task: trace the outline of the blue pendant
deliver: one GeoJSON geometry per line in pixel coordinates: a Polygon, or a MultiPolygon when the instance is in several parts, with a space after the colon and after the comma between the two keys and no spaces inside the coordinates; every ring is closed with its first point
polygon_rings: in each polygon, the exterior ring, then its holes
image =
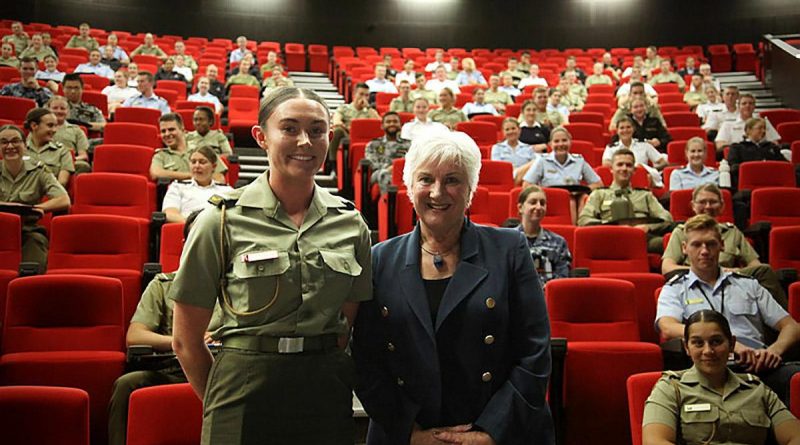
{"type": "Polygon", "coordinates": [[[437,270],[444,266],[444,260],[442,256],[440,255],[433,255],[433,264],[437,270]]]}

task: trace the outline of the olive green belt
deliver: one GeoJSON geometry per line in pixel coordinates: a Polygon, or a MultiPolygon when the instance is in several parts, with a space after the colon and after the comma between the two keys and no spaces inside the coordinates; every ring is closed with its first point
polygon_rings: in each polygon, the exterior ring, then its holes
{"type": "Polygon", "coordinates": [[[268,353],[291,354],[306,352],[321,351],[335,348],[338,344],[338,337],[335,333],[309,337],[277,337],[242,335],[237,335],[229,337],[223,339],[223,347],[268,353]]]}

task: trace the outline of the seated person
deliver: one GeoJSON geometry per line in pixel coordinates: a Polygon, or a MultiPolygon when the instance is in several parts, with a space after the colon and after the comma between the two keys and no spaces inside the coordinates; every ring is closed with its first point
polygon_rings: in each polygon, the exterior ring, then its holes
{"type": "Polygon", "coordinates": [[[181,74],[184,78],[186,82],[190,87],[194,76],[192,69],[186,63],[186,59],[181,55],[176,55],[171,58],[175,61],[174,62],[173,72],[181,74]]]}
{"type": "Polygon", "coordinates": [[[569,103],[567,98],[567,100],[562,102],[562,92],[558,89],[554,88],[550,90],[549,95],[548,103],[546,108],[549,113],[554,111],[560,113],[565,119],[564,125],[569,124],[568,120],[570,112],[570,107],[563,102],[569,103]]]}
{"type": "Polygon", "coordinates": [[[644,66],[646,69],[649,77],[651,75],[650,72],[660,67],[663,59],[657,54],[657,48],[654,46],[650,46],[646,48],[645,58],[643,60],[644,66]]]}
{"type": "Polygon", "coordinates": [[[375,66],[375,77],[365,82],[367,84],[371,93],[383,92],[388,93],[397,93],[397,89],[393,82],[387,79],[387,66],[381,63],[380,63],[375,66]]]}
{"type": "Polygon", "coordinates": [[[690,109],[696,109],[695,107],[708,101],[704,89],[705,84],[702,77],[699,73],[692,75],[691,86],[689,90],[684,93],[683,99],[686,104],[689,105],[690,109]]]}
{"type": "Polygon", "coordinates": [[[519,70],[527,74],[531,73],[530,72],[531,66],[531,56],[529,51],[522,51],[518,64],[518,70],[519,70]]]}
{"type": "Polygon", "coordinates": [[[642,438],[644,444],[669,443],[701,444],[718,443],[761,444],[768,443],[768,436],[774,435],[777,444],[786,445],[800,441],[800,424],[774,392],[759,379],[751,374],[736,374],[727,367],[728,357],[739,345],[740,339],[732,334],[730,324],[724,315],[714,310],[703,309],[692,313],[686,320],[682,336],[682,348],[691,359],[693,366],[685,371],[669,371],[664,373],[653,389],[645,404],[643,417],[642,438]],[[689,407],[701,407],[697,411],[689,407]]]}
{"type": "MultiPolygon", "coordinates": [[[[755,98],[751,95],[747,93],[739,96],[738,115],[736,120],[723,122],[714,140],[718,151],[723,150],[726,146],[744,141],[746,134],[745,128],[748,121],[753,118],[759,118],[757,113],[754,112],[755,108],[755,98]]],[[[761,119],[760,125],[764,126],[764,132],[757,141],[764,139],[771,142],[776,143],[780,140],[780,136],[768,119],[761,119]]]]}
{"type": "Polygon", "coordinates": [[[467,57],[462,60],[462,71],[459,72],[455,80],[460,85],[486,85],[486,80],[481,72],[477,70],[474,59],[467,57]]]}
{"type": "Polygon", "coordinates": [[[539,76],[540,70],[538,64],[530,64],[530,72],[529,76],[523,78],[519,83],[517,87],[521,90],[528,86],[532,86],[549,87],[546,79],[539,76]]]}
{"type": "Polygon", "coordinates": [[[679,76],[684,77],[688,75],[694,76],[695,74],[699,74],[699,70],[696,66],[696,59],[691,56],[685,58],[684,67],[678,70],[677,73],[679,76]]]}
{"type": "Polygon", "coordinates": [[[393,67],[392,56],[391,54],[384,54],[383,59],[383,63],[387,70],[386,77],[394,83],[397,72],[393,67]]]}
{"type": "Polygon", "coordinates": [[[709,113],[702,126],[706,131],[711,139],[716,135],[723,123],[728,121],[735,122],[739,117],[738,103],[739,97],[739,92],[738,87],[731,85],[725,87],[722,96],[722,101],[725,107],[720,111],[709,113]]]}
{"type": "Polygon", "coordinates": [[[0,66],[9,66],[15,68],[20,68],[20,61],[18,57],[14,55],[13,45],[12,43],[4,42],[0,48],[0,66]]]}
{"type": "Polygon", "coordinates": [[[568,69],[562,77],[562,79],[566,80],[569,86],[570,95],[578,97],[585,102],[588,95],[588,91],[586,87],[580,82],[578,75],[575,71],[569,71],[568,69]]]}
{"type": "MultiPolygon", "coordinates": [[[[721,235],[722,244],[718,260],[719,265],[727,272],[734,272],[757,279],[762,286],[768,290],[775,300],[784,308],[788,307],[788,300],[776,274],[768,264],[761,263],[757,254],[744,235],[737,227],[730,223],[718,223],[717,228],[721,235]]],[[[681,248],[687,239],[683,224],[679,224],[673,231],[662,257],[661,271],[668,278],[675,274],[687,271],[692,261],[681,248]]],[[[695,215],[706,215],[716,220],[723,213],[725,205],[722,193],[717,185],[710,183],[700,184],[693,189],[691,205],[695,215]]]]}
{"type": "Polygon", "coordinates": [[[565,62],[565,68],[560,74],[561,77],[565,77],[568,72],[575,72],[577,81],[584,85],[587,77],[585,72],[577,66],[577,62],[575,56],[568,56],[565,62]]]}
{"type": "Polygon", "coordinates": [[[700,117],[701,123],[705,123],[711,113],[720,112],[724,110],[725,106],[720,98],[719,93],[713,85],[709,84],[704,84],[704,96],[707,100],[703,103],[698,104],[695,110],[696,114],[700,117]]]}
{"type": "Polygon", "coordinates": [[[128,99],[138,94],[137,89],[129,86],[128,79],[128,73],[124,70],[120,69],[114,73],[114,84],[106,87],[101,91],[108,97],[108,109],[109,113],[112,113],[128,99]]]}
{"type": "Polygon", "coordinates": [[[104,46],[100,49],[102,56],[101,60],[100,58],[100,63],[109,67],[110,67],[113,72],[115,72],[123,66],[122,62],[114,56],[115,51],[114,47],[110,46],[104,46]]]}
{"type": "Polygon", "coordinates": [[[261,65],[260,70],[262,77],[266,78],[266,73],[271,72],[276,66],[280,65],[277,57],[277,53],[274,51],[269,51],[267,55],[267,61],[261,65]]]}
{"type": "Polygon", "coordinates": [[[42,35],[37,33],[32,36],[30,44],[26,49],[19,54],[19,57],[28,57],[33,58],[40,62],[44,61],[44,58],[49,55],[55,57],[54,51],[48,46],[44,46],[42,35]]]}
{"type": "Polygon", "coordinates": [[[638,97],[631,100],[629,117],[633,121],[634,129],[633,137],[638,140],[643,141],[648,143],[661,152],[666,152],[667,145],[672,139],[666,128],[660,120],[648,114],[645,99],[638,97]]]}
{"type": "Polygon", "coordinates": [[[20,81],[16,83],[11,83],[7,84],[0,89],[0,96],[10,96],[31,99],[35,100],[38,106],[44,106],[49,99],[53,94],[50,89],[40,86],[35,77],[37,69],[37,63],[35,59],[27,58],[23,58],[20,62],[19,66],[20,76],[20,81]]]}
{"type": "MultiPolygon", "coordinates": [[[[542,155],[523,176],[523,186],[537,185],[547,187],[586,184],[592,191],[603,186],[601,179],[581,155],[570,153],[572,137],[568,130],[563,127],[556,127],[550,134],[550,144],[552,151],[542,155]]],[[[572,191],[571,196],[570,209],[573,222],[575,222],[585,203],[585,193],[578,191],[572,191]]]]}
{"type": "Polygon", "coordinates": [[[12,44],[15,51],[18,55],[25,50],[30,40],[29,35],[23,30],[23,26],[21,22],[16,21],[11,23],[11,29],[12,33],[2,37],[2,42],[12,44]]]}
{"type": "Polygon", "coordinates": [[[561,78],[556,88],[551,90],[551,94],[557,90],[560,94],[560,104],[565,106],[570,112],[577,112],[582,110],[586,102],[580,97],[579,93],[572,89],[571,88],[568,80],[564,78],[561,78]]]}
{"type": "MultiPolygon", "coordinates": [[[[555,127],[561,126],[567,123],[566,117],[556,110],[548,111],[547,107],[548,101],[548,88],[540,87],[534,90],[532,102],[534,106],[535,120],[543,126],[551,129],[555,127]]],[[[526,105],[523,104],[523,117],[525,114],[526,105]]],[[[527,117],[523,120],[527,121],[527,117]]]]}
{"type": "Polygon", "coordinates": [[[617,89],[616,96],[618,99],[618,105],[625,104],[630,94],[630,88],[637,82],[642,84],[644,88],[644,91],[647,97],[654,100],[657,99],[658,93],[650,84],[646,82],[646,78],[642,73],[642,68],[637,67],[633,67],[630,75],[623,79],[624,83],[617,89]]]}
{"type": "MultiPolygon", "coordinates": [[[[168,297],[176,272],[157,274],[143,292],[126,334],[126,345],[130,347],[135,345],[150,346],[154,352],[167,353],[172,351],[172,324],[174,303],[168,297]]],[[[114,382],[109,406],[108,445],[124,445],[126,441],[129,397],[135,390],[154,386],[188,382],[176,359],[172,364],[166,363],[166,367],[156,370],[138,370],[125,373],[114,382]]],[[[213,343],[212,333],[220,326],[220,313],[217,306],[205,336],[206,343],[213,343]]],[[[184,240],[187,236],[199,211],[189,216],[184,227],[184,240]]]]}
{"type": "Polygon", "coordinates": [[[430,132],[434,132],[449,131],[448,127],[438,122],[428,120],[429,104],[428,100],[423,97],[419,97],[414,100],[413,112],[414,114],[414,119],[404,124],[401,130],[401,139],[412,141],[417,137],[422,134],[430,132]]]}
{"type": "Polygon", "coordinates": [[[398,84],[399,96],[392,99],[389,105],[389,111],[398,112],[413,112],[414,105],[414,101],[411,97],[411,87],[408,81],[403,80],[398,84]]]}
{"type": "Polygon", "coordinates": [[[438,95],[443,88],[447,88],[454,94],[459,94],[460,90],[456,82],[447,78],[447,72],[444,67],[439,67],[434,72],[434,76],[425,83],[425,89],[433,91],[438,95]]]}
{"type": "Polygon", "coordinates": [[[463,112],[469,119],[474,115],[482,114],[499,115],[494,106],[485,102],[485,90],[482,88],[477,88],[473,90],[473,101],[466,103],[462,109],[463,112]]]}
{"type": "Polygon", "coordinates": [[[680,91],[683,92],[686,86],[685,81],[682,77],[672,71],[672,65],[670,59],[662,59],[660,63],[660,72],[650,78],[649,83],[653,85],[665,83],[674,83],[678,85],[680,91]]]}
{"type": "Polygon", "coordinates": [[[609,69],[612,71],[613,75],[615,81],[619,81],[621,77],[622,71],[619,64],[619,60],[614,57],[610,52],[606,52],[602,55],[601,62],[603,65],[604,70],[609,69]]]}
{"type": "Polygon", "coordinates": [[[584,83],[584,85],[588,88],[594,85],[614,85],[614,81],[608,75],[604,74],[605,67],[602,62],[598,62],[593,65],[593,74],[587,77],[584,83]]]}
{"type": "Polygon", "coordinates": [[[137,88],[138,84],[137,80],[138,72],[138,66],[134,61],[128,64],[127,68],[128,80],[128,84],[130,87],[137,88]]]}
{"type": "Polygon", "coordinates": [[[445,57],[443,49],[438,49],[435,53],[435,61],[428,63],[425,67],[425,72],[435,72],[437,68],[441,66],[445,68],[446,72],[449,72],[453,70],[452,64],[445,62],[444,57],[445,57]]]}
{"type": "Polygon", "coordinates": [[[688,161],[687,165],[682,168],[674,169],[670,176],[670,191],[676,190],[693,189],[698,186],[703,184],[710,183],[718,185],[719,181],[719,172],[715,169],[704,165],[707,155],[707,147],[705,141],[699,137],[693,137],[686,142],[685,154],[688,161]]]}
{"type": "Polygon", "coordinates": [[[521,90],[514,85],[514,81],[512,75],[506,72],[505,74],[501,74],[501,85],[498,89],[509,94],[512,98],[516,98],[518,96],[522,94],[521,90]]]}
{"type": "Polygon", "coordinates": [[[210,81],[207,76],[203,76],[198,79],[197,86],[197,93],[192,94],[187,97],[187,101],[200,102],[213,103],[217,114],[221,114],[224,108],[218,97],[210,92],[210,81]]]}
{"type": "Polygon", "coordinates": [[[120,61],[123,64],[127,65],[130,63],[130,59],[126,51],[118,45],[118,38],[116,34],[112,33],[108,35],[106,46],[113,48],[113,58],[120,61]]]}
{"type": "Polygon", "coordinates": [[[166,214],[167,222],[182,222],[194,211],[202,210],[211,196],[220,195],[233,190],[230,186],[214,182],[212,176],[217,168],[219,162],[216,151],[211,146],[203,145],[192,150],[189,158],[191,169],[191,180],[177,180],[171,183],[163,200],[162,211],[166,214]]]}
{"type": "Polygon", "coordinates": [[[88,152],[89,146],[89,142],[86,135],[80,126],[68,122],[67,119],[70,109],[68,100],[62,96],[54,96],[47,102],[47,108],[55,115],[56,119],[57,129],[52,139],[53,142],[61,143],[70,152],[73,159],[76,174],[86,173],[91,171],[88,152]]]}
{"type": "Polygon", "coordinates": [[[514,168],[513,173],[514,178],[517,185],[522,182],[522,178],[528,170],[539,157],[531,146],[519,140],[520,132],[520,126],[518,121],[514,118],[507,118],[503,120],[502,129],[506,139],[493,145],[491,152],[491,159],[493,160],[510,162],[514,168]]]}
{"type": "Polygon", "coordinates": [[[201,146],[209,146],[219,155],[227,155],[232,154],[232,149],[227,138],[222,130],[213,130],[216,118],[214,111],[210,108],[205,106],[197,106],[193,114],[193,122],[195,130],[186,134],[186,142],[189,150],[193,150],[201,146]]]}
{"type": "Polygon", "coordinates": [[[167,59],[167,54],[159,47],[154,43],[154,38],[151,33],[147,33],[144,38],[144,42],[130,53],[132,58],[138,55],[152,55],[158,57],[163,60],[167,59]]]}
{"type": "Polygon", "coordinates": [[[499,89],[501,81],[499,75],[491,75],[489,81],[489,88],[485,90],[484,97],[485,102],[492,105],[499,113],[504,113],[507,105],[514,103],[513,97],[506,92],[499,89]]]}
{"type": "Polygon", "coordinates": [[[441,108],[429,111],[428,117],[431,121],[441,123],[448,127],[450,130],[454,130],[458,122],[467,122],[468,120],[467,116],[460,110],[454,107],[455,101],[455,97],[453,92],[449,88],[445,87],[440,90],[439,95],[439,102],[441,108]]]}
{"type": "Polygon", "coordinates": [[[161,66],[156,73],[154,77],[156,82],[163,80],[174,80],[189,83],[185,76],[181,73],[174,70],[175,66],[174,58],[168,57],[161,66]]]}
{"type": "Polygon", "coordinates": [[[81,23],[79,26],[79,35],[73,35],[65,45],[66,48],[83,48],[90,52],[99,48],[99,43],[90,34],[91,29],[88,23],[81,23]]]}
{"type": "Polygon", "coordinates": [[[426,99],[429,104],[436,104],[438,101],[438,92],[426,89],[426,85],[427,81],[424,74],[418,73],[416,77],[416,89],[412,90],[410,95],[411,99],[415,100],[421,97],[426,99]]]}
{"type": "Polygon", "coordinates": [[[163,115],[171,112],[170,108],[166,100],[158,96],[154,92],[154,77],[152,73],[145,71],[139,71],[137,75],[137,86],[138,94],[127,99],[121,106],[124,107],[140,107],[156,109],[160,110],[163,115]]]}
{"type": "Polygon", "coordinates": [[[372,173],[370,180],[370,184],[379,186],[377,188],[373,187],[372,192],[373,200],[376,200],[380,192],[384,192],[391,183],[392,175],[392,162],[394,159],[403,158],[410,147],[410,141],[400,137],[401,133],[401,123],[399,115],[395,112],[390,111],[385,113],[382,119],[382,128],[384,132],[384,136],[374,139],[366,146],[365,153],[365,159],[369,160],[372,173]]]}
{"type": "MultiPolygon", "coordinates": [[[[800,368],[798,364],[784,363],[785,355],[800,339],[800,327],[792,318],[755,279],[732,272],[724,271],[719,264],[719,257],[723,244],[717,221],[709,215],[697,215],[687,220],[684,230],[686,239],[682,244],[682,250],[689,258],[691,263],[689,273],[674,276],[662,289],[658,299],[655,324],[658,332],[668,341],[661,346],[669,352],[682,336],[685,329],[684,321],[697,311],[705,309],[718,312],[730,322],[732,333],[736,337],[734,370],[756,374],[783,400],[788,401],[790,379],[800,368]],[[768,329],[776,330],[778,334],[773,343],[766,336],[773,334],[768,329]]],[[[680,363],[676,360],[670,367],[680,367],[680,363]]]]}
{"type": "Polygon", "coordinates": [[[248,48],[248,39],[244,36],[238,36],[236,40],[237,48],[230,52],[229,60],[229,64],[232,65],[238,64],[244,57],[248,55],[252,55],[252,52],[248,48]]]}
{"type": "Polygon", "coordinates": [[[65,75],[63,85],[64,94],[69,102],[70,110],[67,119],[85,126],[92,131],[103,131],[106,124],[106,120],[101,111],[95,106],[86,102],[82,101],[83,89],[83,79],[77,74],[74,73],[65,75]]]}
{"type": "Polygon", "coordinates": [[[646,108],[646,114],[651,117],[658,119],[665,128],[666,126],[663,116],[657,103],[646,96],[645,84],[639,82],[635,82],[630,85],[630,95],[624,96],[624,100],[621,98],[619,107],[612,117],[609,126],[610,132],[616,130],[618,120],[623,117],[631,114],[631,105],[634,99],[644,99],[646,108]]]}
{"type": "MultiPolygon", "coordinates": [[[[533,98],[522,103],[521,115],[518,120],[520,123],[520,141],[532,146],[535,152],[539,153],[543,153],[547,151],[547,144],[550,138],[550,127],[542,124],[539,119],[548,119],[544,117],[538,112],[538,107],[533,98]]],[[[542,89],[545,91],[546,98],[546,89],[542,89]]]]}
{"type": "Polygon", "coordinates": [[[416,82],[417,73],[415,71],[415,64],[413,60],[407,58],[403,65],[403,70],[396,73],[395,78],[395,84],[399,87],[403,81],[407,81],[410,85],[416,82]]]}
{"type": "Polygon", "coordinates": [[[745,162],[769,160],[774,161],[787,161],[786,157],[782,153],[780,147],[768,139],[767,127],[765,119],[761,118],[750,118],[745,125],[745,139],[740,142],[734,143],[730,148],[727,159],[731,170],[731,178],[735,189],[738,189],[738,180],[740,165],[745,162]]]}
{"type": "Polygon", "coordinates": [[[282,65],[276,65],[271,72],[270,76],[265,78],[262,84],[264,88],[263,96],[265,97],[269,92],[278,87],[290,86],[294,86],[294,82],[288,77],[284,76],[283,67],[282,65]]]}
{"type": "Polygon", "coordinates": [[[45,70],[38,70],[35,75],[35,79],[38,80],[52,81],[56,83],[61,83],[66,73],[58,70],[58,57],[49,55],[44,58],[45,70]]]}
{"type": "Polygon", "coordinates": [[[239,63],[238,72],[228,77],[225,87],[227,93],[232,85],[247,85],[256,87],[260,89],[260,82],[256,77],[249,73],[251,66],[250,58],[242,58],[239,63]]]}
{"type": "Polygon", "coordinates": [[[545,192],[539,186],[533,185],[523,189],[519,196],[517,206],[521,223],[516,228],[525,235],[530,252],[541,283],[545,284],[552,279],[565,278],[569,277],[571,266],[572,257],[565,239],[561,236],[540,226],[547,212],[547,198],[545,192]]]}
{"type": "Polygon", "coordinates": [[[56,115],[47,108],[33,108],[27,113],[25,121],[25,129],[29,132],[26,145],[28,158],[32,163],[41,163],[47,171],[54,175],[62,186],[66,187],[72,174],[76,172],[72,156],[68,148],[61,143],[53,140],[58,127],[56,115]]]}
{"type": "Polygon", "coordinates": [[[596,225],[610,222],[612,218],[612,203],[618,194],[630,202],[632,209],[633,217],[653,217],[661,219],[661,223],[643,224],[634,226],[646,233],[648,242],[648,253],[663,253],[663,234],[672,228],[672,215],[664,209],[650,190],[646,189],[633,189],[630,184],[636,164],[635,153],[623,147],[612,154],[612,169],[613,181],[610,187],[595,189],[584,206],[577,221],[580,226],[596,225]]]}
{"type": "Polygon", "coordinates": [[[206,67],[206,76],[209,80],[209,92],[213,95],[217,97],[221,102],[225,102],[225,84],[218,80],[218,69],[216,65],[212,64],[206,67]]]}
{"type": "Polygon", "coordinates": [[[43,273],[46,269],[48,246],[47,232],[45,228],[36,224],[37,220],[46,213],[67,210],[70,205],[70,198],[64,188],[42,162],[27,157],[24,131],[13,125],[2,125],[0,129],[0,145],[3,155],[0,164],[0,202],[32,205],[35,215],[22,217],[21,254],[21,262],[37,262],[40,266],[39,272],[43,273]],[[48,201],[41,202],[44,197],[48,197],[48,201]]]}
{"type": "MultiPolygon", "coordinates": [[[[176,67],[177,65],[177,56],[182,56],[184,63],[184,65],[190,69],[192,74],[196,73],[199,67],[193,56],[186,52],[186,47],[184,41],[176,41],[174,45],[174,56],[176,60],[176,67]]],[[[187,75],[187,79],[189,78],[187,75]]]]}
{"type": "Polygon", "coordinates": [[[351,103],[339,106],[332,116],[332,125],[333,135],[329,144],[328,163],[336,162],[336,153],[343,138],[349,135],[350,126],[353,119],[371,118],[379,120],[380,116],[377,111],[369,106],[369,86],[365,83],[357,83],[353,90],[351,103]]]}
{"type": "Polygon", "coordinates": [[[518,65],[518,60],[514,57],[509,57],[507,61],[507,68],[503,71],[500,74],[501,79],[507,75],[511,76],[513,86],[516,87],[523,78],[526,77],[526,73],[519,70],[518,65]]]}
{"type": "Polygon", "coordinates": [[[699,70],[700,74],[704,77],[704,82],[708,83],[712,83],[719,92],[721,89],[721,85],[719,80],[715,77],[713,75],[711,71],[711,67],[709,63],[704,63],[700,65],[699,70]]]}
{"type": "MultiPolygon", "coordinates": [[[[187,180],[192,178],[192,172],[191,152],[186,142],[183,122],[181,116],[175,113],[168,113],[161,116],[159,120],[159,126],[164,148],[156,150],[151,162],[150,171],[151,178],[156,181],[160,178],[167,178],[175,180],[187,180]]],[[[224,175],[227,170],[223,162],[217,162],[212,178],[216,183],[225,184],[225,179],[224,175]]]]}
{"type": "Polygon", "coordinates": [[[617,136],[616,141],[608,145],[605,149],[602,156],[602,162],[604,166],[612,167],[612,160],[614,153],[621,149],[625,149],[630,150],[634,154],[637,166],[641,166],[647,171],[650,176],[650,182],[655,187],[662,187],[663,183],[660,171],[667,165],[667,154],[658,152],[650,143],[637,140],[633,138],[634,128],[633,120],[627,117],[623,117],[617,123],[617,136]]]}
{"type": "Polygon", "coordinates": [[[76,67],[74,73],[79,74],[92,74],[110,79],[114,77],[114,71],[107,65],[100,63],[100,61],[103,57],[99,49],[93,49],[89,54],[89,61],[85,63],[82,63],[76,67]]]}

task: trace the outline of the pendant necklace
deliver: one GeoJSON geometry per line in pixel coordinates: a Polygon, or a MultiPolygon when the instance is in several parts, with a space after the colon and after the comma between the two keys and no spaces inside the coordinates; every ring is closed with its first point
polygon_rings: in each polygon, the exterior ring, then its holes
{"type": "Polygon", "coordinates": [[[426,253],[433,257],[433,264],[436,269],[441,269],[444,265],[444,256],[448,254],[452,249],[452,248],[444,252],[434,252],[430,251],[423,246],[425,245],[420,244],[421,249],[426,253]]]}

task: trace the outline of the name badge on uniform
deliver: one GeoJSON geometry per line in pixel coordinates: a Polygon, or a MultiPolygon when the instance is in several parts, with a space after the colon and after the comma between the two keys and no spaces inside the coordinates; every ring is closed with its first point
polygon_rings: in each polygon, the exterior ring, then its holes
{"type": "Polygon", "coordinates": [[[711,404],[709,403],[702,403],[700,404],[688,404],[684,405],[684,411],[687,412],[707,412],[711,410],[711,404]]]}
{"type": "Polygon", "coordinates": [[[546,172],[546,173],[551,174],[555,174],[558,172],[554,169],[548,169],[546,172]]]}
{"type": "Polygon", "coordinates": [[[698,304],[703,303],[704,299],[700,298],[697,298],[693,299],[687,299],[686,302],[689,305],[698,304]]]}
{"type": "Polygon", "coordinates": [[[278,252],[275,250],[269,250],[269,251],[249,253],[241,255],[241,260],[245,263],[255,262],[259,261],[268,260],[274,259],[278,257],[278,252]]]}
{"type": "Polygon", "coordinates": [[[601,205],[604,206],[610,206],[612,202],[612,200],[606,200],[604,201],[603,201],[601,205]]]}

